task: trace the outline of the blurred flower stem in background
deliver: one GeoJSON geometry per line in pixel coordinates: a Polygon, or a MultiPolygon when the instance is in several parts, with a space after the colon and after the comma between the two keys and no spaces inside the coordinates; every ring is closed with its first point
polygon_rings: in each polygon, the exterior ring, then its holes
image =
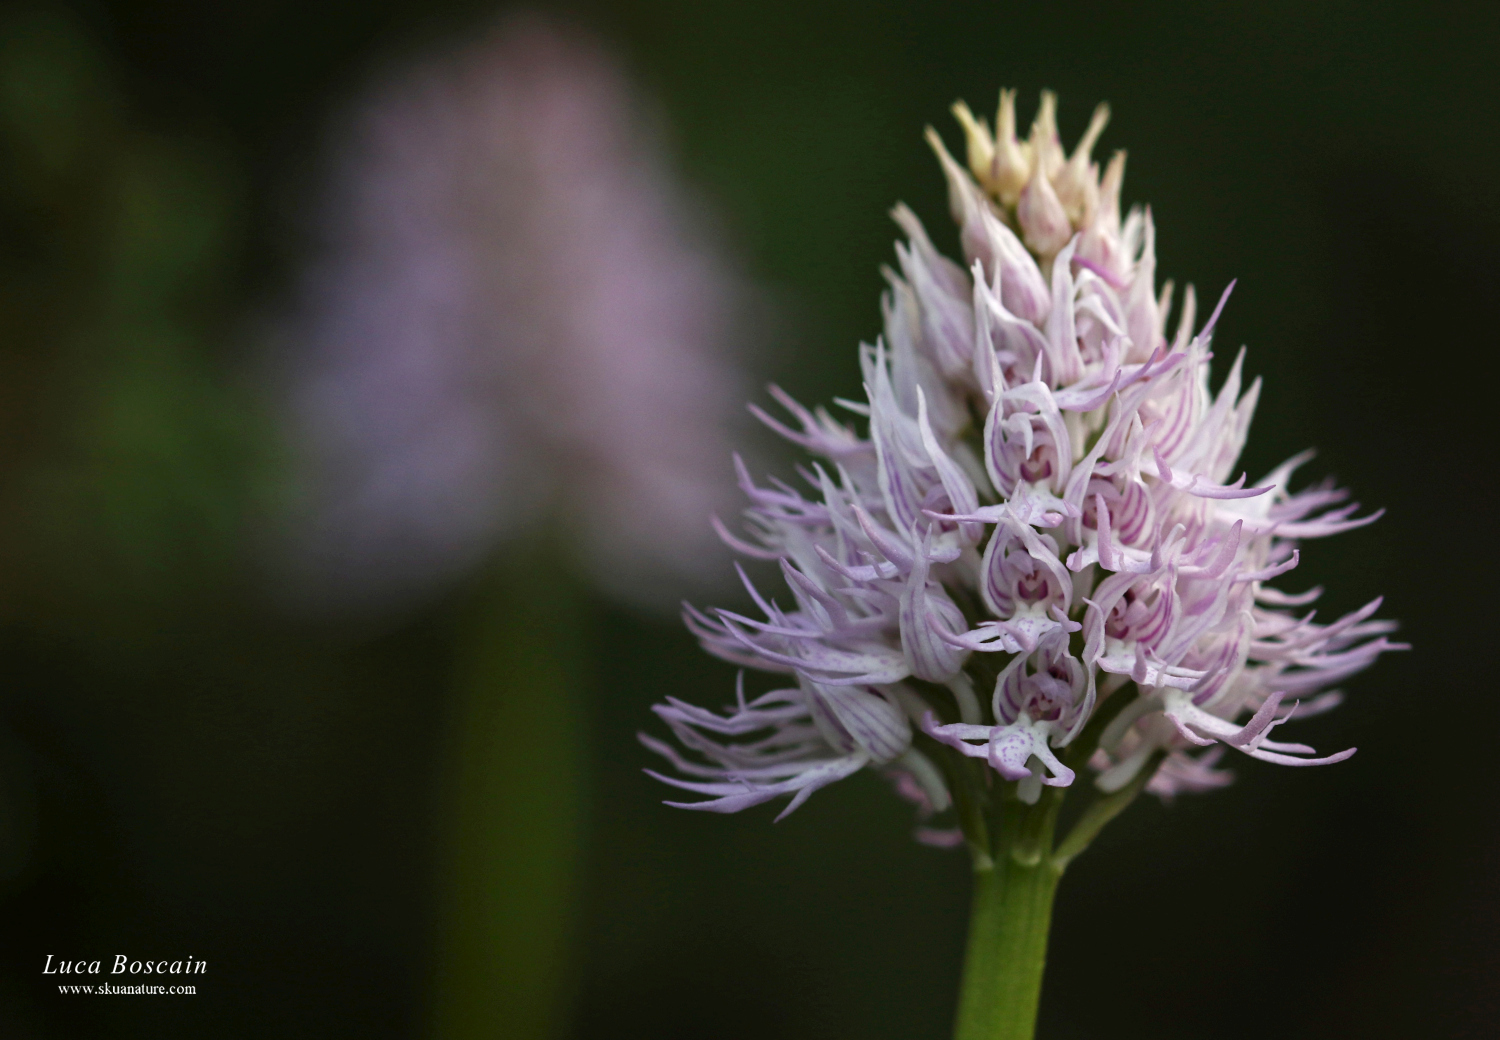
{"type": "Polygon", "coordinates": [[[577,966],[570,956],[583,857],[586,729],[582,696],[589,683],[585,612],[579,592],[549,554],[518,549],[491,573],[471,608],[457,657],[442,791],[438,938],[432,1032],[438,1038],[550,1038],[565,1033],[567,998],[577,966]]]}

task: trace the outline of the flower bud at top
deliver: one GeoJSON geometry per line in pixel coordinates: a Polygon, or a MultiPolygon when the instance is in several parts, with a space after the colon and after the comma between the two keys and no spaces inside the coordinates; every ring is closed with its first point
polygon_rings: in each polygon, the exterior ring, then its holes
{"type": "MultiPolygon", "coordinates": [[[[963,129],[966,139],[968,165],[976,181],[988,190],[993,190],[993,173],[995,161],[995,143],[985,122],[975,117],[964,101],[954,102],[951,110],[963,129]]],[[[929,136],[933,133],[929,127],[929,136]]]]}
{"type": "Polygon", "coordinates": [[[1064,164],[1066,159],[1056,122],[1057,97],[1053,91],[1042,91],[1040,104],[1030,132],[1029,140],[1035,164],[1033,174],[1043,176],[1049,180],[1053,179],[1064,164]]]}
{"type": "Polygon", "coordinates": [[[1021,193],[1017,206],[1017,217],[1027,246],[1040,257],[1049,261],[1071,238],[1073,231],[1071,222],[1048,177],[1038,170],[1038,175],[1032,177],[1021,193]]]}
{"type": "Polygon", "coordinates": [[[1032,163],[1030,146],[1017,141],[1015,111],[1016,90],[1001,90],[994,143],[993,171],[987,186],[1006,207],[1015,206],[1031,174],[1032,163]]]}
{"type": "Polygon", "coordinates": [[[941,163],[947,180],[951,215],[960,228],[960,239],[967,262],[980,260],[987,276],[993,282],[998,272],[1001,301],[1012,314],[1037,324],[1045,319],[1051,305],[1051,293],[1035,260],[1010,228],[1002,222],[994,207],[947,151],[936,131],[929,127],[925,136],[941,163]]]}
{"type": "Polygon", "coordinates": [[[1129,269],[1129,259],[1125,256],[1120,237],[1120,197],[1127,152],[1120,150],[1115,152],[1105,170],[1097,191],[1097,204],[1092,218],[1087,225],[1077,252],[1079,258],[1095,263],[1106,270],[1122,276],[1129,269]]]}
{"type": "Polygon", "coordinates": [[[1059,200],[1074,226],[1083,227],[1090,225],[1098,199],[1098,169],[1091,161],[1092,148],[1108,122],[1110,114],[1109,106],[1102,102],[1095,110],[1089,126],[1068,162],[1053,176],[1054,184],[1059,200]]]}

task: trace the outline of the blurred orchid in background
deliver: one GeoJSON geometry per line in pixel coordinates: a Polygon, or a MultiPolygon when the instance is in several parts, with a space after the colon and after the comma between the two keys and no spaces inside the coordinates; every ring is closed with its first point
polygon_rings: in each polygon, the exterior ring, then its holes
{"type": "Polygon", "coordinates": [[[707,516],[730,500],[724,422],[739,412],[735,317],[750,295],[709,234],[705,217],[669,168],[657,128],[604,48],[581,33],[525,16],[511,19],[481,41],[388,76],[357,106],[340,132],[323,209],[317,218],[318,252],[301,283],[298,304],[278,330],[286,380],[287,420],[301,488],[293,541],[301,596],[330,608],[365,610],[419,599],[485,559],[497,545],[546,519],[568,531],[558,543],[602,588],[635,603],[670,603],[720,570],[707,516]]]}

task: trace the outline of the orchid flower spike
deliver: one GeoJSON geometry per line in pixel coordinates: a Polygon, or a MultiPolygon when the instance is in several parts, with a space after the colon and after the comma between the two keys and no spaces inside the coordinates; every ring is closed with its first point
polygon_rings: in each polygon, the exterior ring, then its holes
{"type": "MultiPolygon", "coordinates": [[[[961,164],[931,131],[964,254],[960,263],[940,254],[911,210],[895,211],[904,235],[883,303],[884,337],[858,350],[866,401],[846,404],[848,423],[773,391],[789,420],[753,409],[768,425],[817,457],[800,484],[757,483],[742,469],[744,533],[717,526],[732,549],[779,565],[787,587],[779,597],[749,586],[760,615],[688,607],[685,621],[710,652],[741,667],[783,675],[782,687],[751,697],[743,688],[723,714],[672,701],[655,709],[678,743],[642,737],[677,773],[658,778],[700,798],[671,804],[724,813],[788,796],[786,815],[822,787],[865,768],[883,771],[918,808],[921,822],[954,806],[971,846],[982,823],[961,811],[1000,784],[1029,804],[1051,789],[1090,783],[1103,795],[1133,785],[1165,797],[1224,785],[1223,749],[1284,766],[1325,765],[1348,757],[1280,739],[1284,722],[1332,706],[1341,695],[1327,691],[1393,648],[1391,622],[1374,619],[1379,600],[1330,623],[1299,613],[1319,592],[1290,593],[1275,584],[1298,565],[1301,542],[1351,530],[1376,520],[1326,482],[1291,490],[1300,455],[1253,484],[1236,472],[1261,387],[1244,381],[1242,351],[1217,391],[1210,390],[1210,343],[1229,290],[1201,325],[1191,287],[1182,295],[1175,330],[1167,329],[1172,290],[1156,285],[1155,229],[1149,209],[1120,210],[1123,152],[1101,168],[1091,156],[1110,114],[1102,104],[1071,155],[1058,139],[1055,97],[1046,93],[1028,137],[1017,138],[1014,92],[1003,92],[994,130],[961,103],[954,107],[968,144],[961,164]]],[[[959,832],[923,827],[923,841],[951,845],[959,832]]]]}

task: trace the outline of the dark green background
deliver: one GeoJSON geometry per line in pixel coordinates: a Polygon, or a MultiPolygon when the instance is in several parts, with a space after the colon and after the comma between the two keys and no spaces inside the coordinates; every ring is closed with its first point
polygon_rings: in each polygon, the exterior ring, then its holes
{"type": "MultiPolygon", "coordinates": [[[[643,1],[568,8],[614,43],[666,115],[677,158],[779,307],[784,327],[760,371],[809,401],[857,392],[854,345],[877,332],[878,266],[892,255],[888,206],[903,198],[935,225],[943,212],[940,178],[919,134],[959,96],[987,110],[1001,84],[1021,87],[1025,120],[1040,86],[1059,91],[1064,139],[1073,140],[1100,98],[1115,110],[1102,147],[1130,149],[1126,199],[1153,204],[1161,271],[1211,296],[1240,279],[1217,337],[1221,363],[1242,342],[1267,385],[1246,461],[1253,474],[1312,443],[1316,463],[1390,514],[1375,527],[1310,547],[1290,589],[1326,583],[1325,611],[1349,609],[1380,592],[1416,647],[1350,682],[1346,707],[1301,729],[1318,748],[1361,747],[1349,764],[1307,772],[1236,761],[1239,783],[1219,794],[1133,808],[1070,872],[1061,889],[1041,1037],[1490,1037],[1500,1030],[1500,780],[1495,763],[1495,367],[1500,148],[1500,8],[1452,4],[1013,4],[643,1]]],[[[5,10],[0,58],[0,677],[0,1035],[7,1037],[397,1037],[421,1032],[431,941],[434,761],[464,591],[394,628],[338,632],[281,621],[260,591],[251,521],[276,494],[276,455],[255,397],[253,315],[278,297],[299,256],[296,230],[329,116],[390,60],[481,29],[497,12],[474,2],[248,4],[118,0],[5,10]],[[194,1000],[64,1000],[38,972],[42,957],[118,951],[208,958],[214,975],[194,1000]]],[[[774,828],[764,810],[724,819],[663,810],[633,734],[665,693],[717,704],[733,679],[677,627],[593,605],[589,871],[575,1034],[603,1038],[943,1038],[950,1022],[968,889],[961,856],[912,845],[908,811],[871,775],[838,785],[774,828]]]]}

